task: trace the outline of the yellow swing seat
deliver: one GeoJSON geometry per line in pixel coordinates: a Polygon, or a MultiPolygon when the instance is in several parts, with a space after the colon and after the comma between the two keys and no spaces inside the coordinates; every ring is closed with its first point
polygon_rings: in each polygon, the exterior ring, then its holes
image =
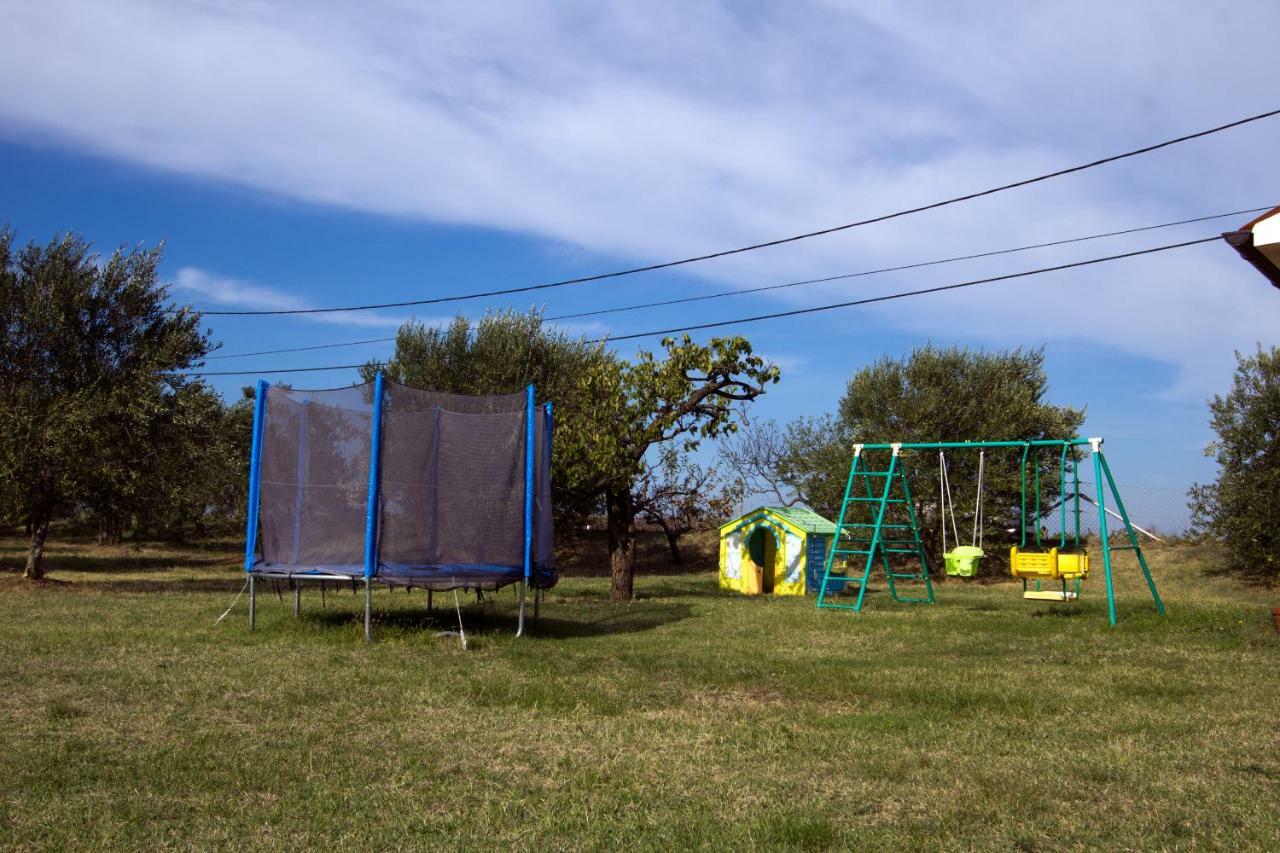
{"type": "Polygon", "coordinates": [[[1025,579],[1055,579],[1059,578],[1058,561],[1058,552],[1055,547],[1046,552],[1030,552],[1022,551],[1016,546],[1012,546],[1010,552],[1010,566],[1012,576],[1025,579]]]}
{"type": "Polygon", "coordinates": [[[1062,602],[1078,600],[1079,581],[1087,577],[1089,572],[1088,553],[1059,553],[1058,548],[1052,548],[1047,552],[1024,552],[1013,546],[1010,553],[1011,574],[1024,580],[1024,599],[1062,602]],[[1043,590],[1039,588],[1041,580],[1060,580],[1061,590],[1043,590]],[[1026,580],[1035,580],[1036,589],[1027,589],[1026,580]],[[1067,581],[1075,581],[1076,590],[1067,590],[1067,581]]]}
{"type": "Polygon", "coordinates": [[[1066,579],[1087,578],[1089,571],[1089,559],[1087,553],[1060,553],[1056,547],[1046,552],[1032,552],[1022,551],[1014,545],[1010,552],[1010,564],[1012,576],[1027,579],[1066,579]]]}

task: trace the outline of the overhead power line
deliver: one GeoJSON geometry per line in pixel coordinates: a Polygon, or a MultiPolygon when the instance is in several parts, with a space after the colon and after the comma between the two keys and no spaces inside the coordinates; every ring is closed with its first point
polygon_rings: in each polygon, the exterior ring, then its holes
{"type": "MultiPolygon", "coordinates": [[[[817,313],[838,309],[894,300],[1028,277],[1048,273],[1163,252],[1220,240],[1218,235],[1091,259],[956,283],[812,307],[725,320],[593,339],[586,343],[605,343],[671,334],[817,313]]],[[[366,366],[366,363],[318,367],[271,369],[262,369],[247,371],[186,371],[181,375],[200,376],[229,376],[313,372],[332,370],[357,369],[366,366]]]]}
{"type": "Polygon", "coordinates": [[[714,293],[554,316],[545,318],[549,321],[575,319],[654,307],[659,307],[790,288],[934,266],[1065,245],[1201,222],[1250,214],[1272,209],[1273,205],[1253,209],[1213,215],[1165,223],[1029,245],[865,271],[750,288],[719,291],[714,293]]]}
{"type": "MultiPolygon", "coordinates": [[[[1274,204],[1260,207],[1096,234],[979,253],[819,278],[741,289],[730,289],[702,295],[650,302],[547,317],[546,321],[566,320],[737,296],[901,271],[1077,243],[1250,214],[1272,209],[1274,204]]],[[[381,338],[241,353],[211,355],[205,360],[230,359],[275,354],[284,354],[396,341],[395,336],[381,338]]]]}
{"type": "Polygon", "coordinates": [[[635,333],[591,340],[586,343],[612,342],[714,328],[722,326],[784,318],[929,294],[1015,279],[1052,272],[1156,253],[1220,240],[1220,234],[1210,237],[1093,259],[946,285],[920,289],[820,306],[686,326],[635,333]]]}
{"type": "Polygon", "coordinates": [[[1218,133],[1280,114],[1279,108],[1214,127],[1070,167],[986,189],[865,219],[782,238],[675,260],[604,273],[537,284],[414,300],[322,308],[255,310],[212,310],[199,312],[207,316],[280,316],[396,308],[476,299],[587,283],[676,267],[796,242],[919,213],[1003,192],[1098,167],[1218,133]]]}
{"type": "Polygon", "coordinates": [[[346,347],[375,343],[382,343],[395,341],[396,337],[389,337],[316,345],[230,354],[223,354],[207,356],[205,360],[224,359],[231,359],[273,354],[281,354],[346,347]]]}

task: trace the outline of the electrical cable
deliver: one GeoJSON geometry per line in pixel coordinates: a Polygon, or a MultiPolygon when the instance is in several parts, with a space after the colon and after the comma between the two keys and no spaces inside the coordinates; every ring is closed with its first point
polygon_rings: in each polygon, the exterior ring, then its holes
{"type": "Polygon", "coordinates": [[[1145,255],[1221,240],[1219,234],[1210,237],[1109,256],[1003,275],[861,299],[826,305],[700,324],[607,337],[585,341],[585,343],[605,343],[714,328],[726,325],[733,325],[817,313],[836,309],[876,303],[970,287],[983,284],[992,283],[1145,255]]]}
{"type": "Polygon", "coordinates": [[[575,319],[613,313],[714,299],[737,295],[763,292],[921,268],[969,260],[979,259],[1118,236],[1255,213],[1273,209],[1274,205],[1122,230],[985,252],[859,272],[744,289],[728,290],[702,295],[547,317],[547,321],[575,319]]]}
{"type": "MultiPolygon", "coordinates": [[[[606,343],[762,321],[816,313],[971,287],[983,284],[993,283],[1158,253],[1218,241],[1220,237],[1216,235],[1208,237],[1063,264],[955,283],[824,305],[699,324],[586,340],[585,343],[606,343]]],[[[366,366],[367,362],[361,364],[339,365],[323,367],[289,368],[273,370],[263,369],[251,371],[188,371],[177,374],[191,376],[231,376],[310,372],[329,370],[357,369],[366,366]]]]}
{"type": "Polygon", "coordinates": [[[369,310],[441,303],[540,290],[603,280],[686,265],[796,242],[919,213],[999,193],[1105,165],[1218,133],[1280,114],[1278,109],[1240,119],[1221,125],[1099,159],[994,187],[848,223],[754,244],[648,265],[576,278],[517,287],[415,300],[336,307],[257,310],[209,310],[199,312],[207,316],[280,316],[369,310]]]}
{"type": "Polygon", "coordinates": [[[361,345],[373,343],[382,343],[395,341],[396,337],[390,337],[326,344],[242,353],[213,355],[207,356],[206,360],[242,358],[253,356],[290,353],[361,345]]]}
{"type": "MultiPolygon", "coordinates": [[[[1065,245],[1256,213],[1272,209],[1274,205],[1259,207],[1181,220],[1011,248],[819,278],[751,288],[723,290],[707,294],[545,317],[548,322],[572,319],[737,296],[921,268],[1065,245]]],[[[241,358],[254,356],[300,352],[396,341],[396,336],[382,338],[242,353],[211,355],[206,360],[241,358]]]]}

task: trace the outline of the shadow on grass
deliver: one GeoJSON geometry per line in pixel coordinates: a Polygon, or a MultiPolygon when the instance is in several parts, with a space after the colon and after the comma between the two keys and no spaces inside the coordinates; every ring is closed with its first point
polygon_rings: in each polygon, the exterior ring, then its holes
{"type": "Polygon", "coordinates": [[[184,555],[180,557],[159,555],[153,556],[122,553],[118,555],[97,557],[78,555],[59,555],[45,558],[44,567],[46,572],[70,571],[88,574],[143,573],[157,573],[182,569],[198,569],[234,566],[234,561],[224,556],[194,557],[184,555]]]}
{"type": "Polygon", "coordinates": [[[54,578],[31,580],[22,578],[19,572],[0,572],[0,591],[13,592],[99,593],[151,594],[170,593],[237,593],[246,584],[243,573],[222,578],[190,578],[119,580],[94,580],[54,578]]]}
{"type": "Polygon", "coordinates": [[[235,594],[245,586],[245,578],[242,572],[237,576],[230,576],[224,579],[208,578],[197,578],[130,580],[64,582],[64,588],[69,591],[138,594],[173,593],[224,593],[235,594]]]}
{"type": "MultiPolygon", "coordinates": [[[[573,639],[643,632],[690,618],[693,609],[687,604],[651,604],[646,606],[622,606],[607,614],[577,619],[545,614],[535,619],[531,608],[526,612],[525,634],[533,638],[554,639],[573,639]]],[[[457,630],[457,616],[454,610],[441,606],[432,611],[401,608],[389,610],[373,609],[373,627],[375,634],[379,630],[428,631],[457,630]]],[[[490,610],[482,605],[463,608],[462,621],[468,634],[483,635],[514,634],[517,626],[517,615],[507,610],[490,610]]],[[[300,618],[317,625],[332,628],[346,628],[363,622],[363,610],[336,609],[303,610],[300,618]]]]}

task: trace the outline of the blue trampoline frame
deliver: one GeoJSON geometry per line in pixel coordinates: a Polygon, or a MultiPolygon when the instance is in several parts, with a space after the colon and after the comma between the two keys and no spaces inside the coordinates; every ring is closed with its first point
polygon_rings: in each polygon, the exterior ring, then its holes
{"type": "MultiPolygon", "coordinates": [[[[362,569],[362,575],[329,572],[319,569],[279,571],[255,571],[260,508],[261,460],[268,383],[262,379],[256,383],[249,470],[249,488],[246,527],[245,570],[248,577],[249,603],[248,623],[251,631],[255,629],[256,601],[256,580],[258,576],[286,578],[295,584],[295,616],[300,608],[297,582],[302,580],[354,582],[361,575],[364,582],[364,632],[366,641],[372,640],[372,582],[379,579],[378,542],[378,510],[381,486],[382,414],[384,394],[384,373],[378,370],[374,380],[369,476],[366,509],[363,565],[352,569],[362,569]]],[[[516,637],[524,634],[527,590],[533,577],[534,559],[533,553],[536,463],[535,450],[535,385],[529,384],[526,388],[524,447],[523,565],[519,580],[519,607],[516,637]]],[[[552,403],[544,403],[546,454],[550,459],[552,435],[552,403]]],[[[498,566],[468,567],[483,575],[486,569],[497,575],[510,570],[498,566]]],[[[388,565],[387,581],[397,578],[396,570],[388,565]]],[[[540,587],[535,589],[535,618],[538,612],[540,587]]]]}

